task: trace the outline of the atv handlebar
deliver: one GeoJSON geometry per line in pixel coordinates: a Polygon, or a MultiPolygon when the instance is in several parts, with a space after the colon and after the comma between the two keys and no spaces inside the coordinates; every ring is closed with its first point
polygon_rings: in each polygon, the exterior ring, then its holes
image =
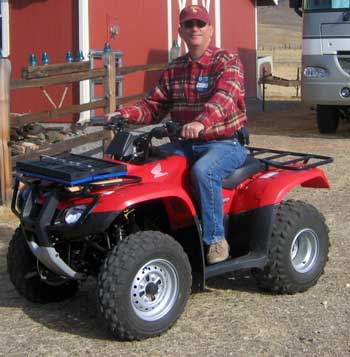
{"type": "MultiPolygon", "coordinates": [[[[163,124],[165,125],[155,127],[152,130],[145,134],[149,136],[157,139],[161,139],[166,137],[175,138],[179,138],[181,131],[182,127],[179,123],[170,121],[163,124]]],[[[119,132],[119,131],[123,131],[127,122],[127,118],[120,116],[115,116],[110,119],[112,120],[106,121],[106,117],[97,117],[91,118],[90,123],[93,126],[102,126],[107,129],[119,132]]]]}
{"type": "Polygon", "coordinates": [[[108,121],[107,122],[105,117],[97,117],[91,118],[90,122],[92,126],[102,126],[110,130],[122,131],[123,130],[126,123],[127,123],[127,119],[125,117],[119,116],[114,116],[108,121]]]}

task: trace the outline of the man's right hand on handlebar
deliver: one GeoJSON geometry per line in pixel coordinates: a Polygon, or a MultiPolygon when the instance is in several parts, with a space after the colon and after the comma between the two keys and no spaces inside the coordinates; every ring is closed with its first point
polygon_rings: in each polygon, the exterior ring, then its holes
{"type": "Polygon", "coordinates": [[[114,112],[112,112],[105,115],[106,121],[106,123],[110,122],[113,117],[117,117],[121,116],[121,113],[118,111],[114,112]]]}

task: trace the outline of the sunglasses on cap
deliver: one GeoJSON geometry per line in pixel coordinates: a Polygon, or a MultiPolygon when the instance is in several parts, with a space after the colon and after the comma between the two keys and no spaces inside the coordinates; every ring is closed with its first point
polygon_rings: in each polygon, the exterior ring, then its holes
{"type": "Polygon", "coordinates": [[[188,20],[183,23],[183,26],[188,29],[193,28],[195,26],[199,28],[202,28],[206,26],[208,24],[203,21],[199,20],[188,20]]]}

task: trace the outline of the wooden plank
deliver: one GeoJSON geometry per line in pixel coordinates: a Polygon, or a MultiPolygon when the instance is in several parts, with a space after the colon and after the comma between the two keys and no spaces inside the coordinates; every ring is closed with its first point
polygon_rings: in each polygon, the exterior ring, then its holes
{"type": "Polygon", "coordinates": [[[108,104],[106,99],[102,99],[94,102],[91,102],[79,105],[71,105],[71,106],[58,109],[54,109],[40,112],[27,114],[20,116],[11,116],[11,127],[21,127],[30,123],[44,121],[62,116],[69,114],[79,113],[85,111],[104,107],[108,104]]]}
{"type": "MultiPolygon", "coordinates": [[[[105,114],[113,112],[116,110],[116,62],[115,57],[113,53],[104,53],[102,59],[107,72],[103,82],[104,88],[104,95],[108,102],[105,108],[105,114]]],[[[112,140],[113,134],[112,132],[109,132],[109,136],[103,141],[103,153],[105,153],[110,141],[112,140]]]]}
{"type": "Polygon", "coordinates": [[[143,98],[147,96],[147,93],[145,92],[143,93],[141,93],[129,96],[124,97],[116,98],[116,103],[117,105],[122,104],[129,103],[127,102],[138,100],[143,98]]]}
{"type": "Polygon", "coordinates": [[[116,74],[119,75],[123,75],[140,71],[152,71],[165,69],[168,65],[168,63],[160,63],[156,64],[139,65],[124,67],[116,68],[116,74]]]}
{"type": "MultiPolygon", "coordinates": [[[[91,102],[80,105],[74,105],[58,109],[54,109],[40,112],[27,114],[18,116],[19,115],[11,115],[11,122],[10,120],[11,127],[21,127],[28,124],[35,122],[41,122],[56,118],[65,115],[78,113],[89,110],[106,107],[107,103],[107,99],[103,99],[93,102],[91,102]]],[[[134,95],[128,96],[126,97],[116,98],[116,104],[124,104],[132,101],[141,99],[145,97],[148,93],[141,93],[134,95]]]]}
{"type": "Polygon", "coordinates": [[[74,73],[86,71],[89,71],[90,65],[89,61],[80,61],[82,62],[77,62],[57,64],[46,65],[36,66],[34,67],[30,66],[22,68],[22,79],[30,79],[47,77],[52,76],[61,75],[70,73],[74,73]]]}
{"type": "Polygon", "coordinates": [[[104,77],[106,74],[106,70],[103,66],[102,68],[93,69],[88,71],[75,73],[66,74],[53,76],[45,78],[25,79],[19,79],[11,81],[11,89],[28,88],[54,85],[71,83],[73,82],[104,77]]]}
{"type": "Polygon", "coordinates": [[[104,95],[108,102],[105,108],[105,113],[109,113],[116,110],[116,64],[115,57],[113,53],[103,53],[103,63],[106,69],[106,75],[103,82],[104,88],[104,95]]]}
{"type": "Polygon", "coordinates": [[[11,64],[8,59],[0,59],[0,168],[1,166],[0,175],[1,201],[5,204],[9,204],[11,200],[12,174],[11,153],[9,149],[10,133],[10,82],[11,64]]]}
{"type": "Polygon", "coordinates": [[[12,159],[13,167],[17,161],[40,158],[40,155],[52,155],[57,154],[68,151],[75,147],[89,143],[98,141],[103,140],[109,136],[109,131],[105,130],[100,131],[89,134],[81,136],[68,140],[54,144],[46,144],[42,146],[37,150],[21,155],[14,156],[12,159]]]}
{"type": "Polygon", "coordinates": [[[289,87],[293,87],[300,86],[301,82],[300,80],[291,80],[279,77],[273,76],[267,76],[263,78],[262,77],[259,81],[259,84],[263,84],[263,83],[267,84],[274,85],[289,87]]]}

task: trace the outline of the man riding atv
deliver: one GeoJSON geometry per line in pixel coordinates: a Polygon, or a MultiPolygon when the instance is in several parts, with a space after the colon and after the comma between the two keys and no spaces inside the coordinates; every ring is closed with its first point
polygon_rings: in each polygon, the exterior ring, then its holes
{"type": "Polygon", "coordinates": [[[192,182],[199,196],[203,229],[203,241],[208,246],[207,263],[212,264],[226,260],[229,255],[229,247],[224,232],[224,218],[222,200],[222,180],[243,164],[247,156],[246,151],[239,141],[241,130],[247,121],[244,97],[244,82],[242,64],[237,56],[225,50],[214,47],[210,44],[213,30],[208,12],[203,6],[189,5],[181,11],[179,21],[179,33],[189,49],[187,54],[174,60],[163,73],[158,84],[148,97],[135,105],[109,114],[107,120],[117,115],[127,118],[129,123],[137,124],[159,122],[170,112],[172,120],[183,124],[181,136],[185,139],[164,145],[161,150],[185,156],[192,167],[191,172],[192,182]]]}

